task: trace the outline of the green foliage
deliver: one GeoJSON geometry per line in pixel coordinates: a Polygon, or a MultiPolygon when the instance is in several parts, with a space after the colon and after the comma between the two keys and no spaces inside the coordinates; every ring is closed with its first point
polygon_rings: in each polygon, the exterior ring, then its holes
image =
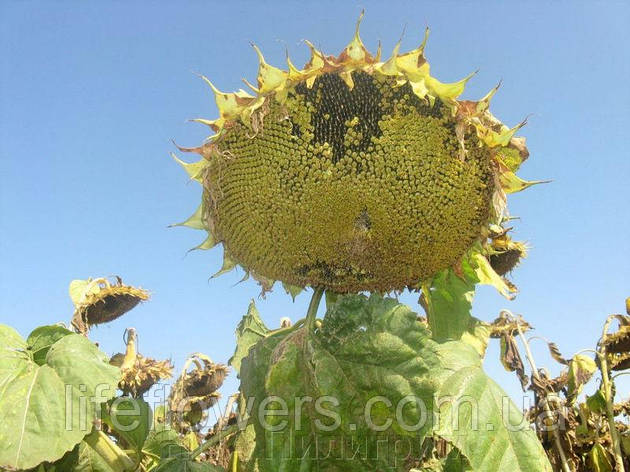
{"type": "Polygon", "coordinates": [[[588,382],[597,369],[597,366],[595,362],[592,358],[585,355],[577,354],[579,355],[574,356],[569,365],[568,380],[568,389],[569,399],[574,400],[581,391],[583,386],[588,382]]]}
{"type": "Polygon", "coordinates": [[[30,353],[34,362],[41,366],[46,363],[46,356],[51,346],[58,340],[72,332],[61,326],[57,325],[40,326],[32,331],[28,337],[26,342],[30,353]]]}
{"type": "Polygon", "coordinates": [[[439,410],[440,423],[436,429],[436,434],[453,444],[466,458],[475,472],[507,470],[512,471],[552,471],[539,442],[521,412],[500,387],[484,373],[481,367],[481,360],[473,348],[454,342],[439,345],[438,352],[441,358],[443,367],[438,371],[440,387],[436,398],[445,402],[439,410]]]}
{"type": "Polygon", "coordinates": [[[256,463],[260,471],[358,470],[408,470],[414,458],[422,457],[421,446],[428,433],[441,436],[456,446],[477,471],[509,470],[513,471],[550,470],[543,451],[531,430],[526,426],[517,431],[509,431],[500,415],[506,403],[510,408],[510,424],[521,425],[523,421],[522,415],[501,390],[481,371],[481,359],[474,348],[461,340],[438,344],[410,308],[385,297],[350,295],[343,297],[329,308],[320,329],[312,333],[303,327],[288,334],[281,332],[273,333],[256,344],[243,361],[241,370],[242,392],[246,398],[254,398],[252,419],[256,432],[256,447],[250,467],[256,463]],[[479,422],[471,422],[464,409],[455,405],[461,398],[472,399],[479,422]],[[440,423],[433,424],[433,413],[439,413],[440,423]],[[262,400],[275,399],[262,406],[262,400]]]}
{"type": "Polygon", "coordinates": [[[102,421],[119,437],[123,439],[127,447],[131,449],[135,449],[137,452],[141,451],[149,433],[152,422],[152,412],[148,403],[143,400],[129,397],[119,397],[107,403],[107,408],[103,409],[102,421]]]}
{"type": "Polygon", "coordinates": [[[437,275],[432,282],[432,287],[422,290],[427,299],[429,324],[433,338],[439,342],[450,340],[459,340],[469,328],[471,321],[471,311],[476,279],[472,273],[468,273],[460,277],[451,270],[444,270],[437,275]]]}
{"type": "Polygon", "coordinates": [[[238,372],[240,372],[242,359],[247,356],[250,348],[269,333],[269,330],[261,319],[253,300],[250,303],[247,314],[242,319],[237,326],[236,333],[237,344],[236,351],[228,363],[238,372]]]}
{"type": "Polygon", "coordinates": [[[217,391],[229,369],[198,352],[187,360],[167,402],[153,411],[143,399],[116,395],[125,373],[142,376],[146,367],[135,349],[119,356],[120,365],[129,357],[130,371],[120,370],[87,338],[58,325],[37,327],[25,340],[9,326],[0,326],[0,469],[48,472],[221,472],[229,465],[231,472],[388,471],[412,472],[581,471],[613,472],[630,448],[628,428],[614,416],[630,414],[630,402],[614,404],[615,388],[611,370],[620,370],[619,356],[625,356],[629,316],[612,315],[608,318],[594,358],[580,353],[567,360],[554,343],[546,342],[552,358],[567,368],[558,378],[549,378],[545,370],[536,368],[523,332],[532,328],[522,319],[505,310],[490,324],[470,316],[475,284],[483,280],[479,264],[462,263],[461,267],[438,274],[420,298],[429,320],[393,299],[380,296],[326,294],[326,316],[320,320],[314,319],[322,292],[317,290],[305,319],[276,330],[266,328],[253,302],[236,329],[237,345],[229,364],[239,373],[238,415],[228,414],[206,434],[192,415],[201,419],[219,398],[217,391]],[[535,392],[536,405],[524,416],[481,367],[489,339],[501,339],[503,365],[518,375],[523,387],[535,392]],[[597,370],[603,375],[600,386],[580,404],[579,397],[597,370]],[[563,421],[559,429],[544,429],[554,417],[563,421]],[[607,333],[614,320],[620,324],[617,332],[607,333]],[[526,358],[519,353],[519,335],[526,350],[526,358]],[[529,361],[532,375],[528,375],[524,359],[529,361]]]}
{"type": "Polygon", "coordinates": [[[588,461],[591,467],[593,472],[613,472],[613,467],[610,461],[609,456],[607,452],[603,446],[599,442],[592,447],[592,448],[588,455],[588,461]]]}
{"type": "Polygon", "coordinates": [[[25,342],[16,331],[6,325],[0,325],[0,437],[0,466],[26,469],[35,466],[43,461],[53,461],[61,457],[91,431],[94,416],[99,404],[114,396],[120,376],[119,369],[108,364],[106,356],[89,340],[77,334],[70,334],[55,326],[42,327],[35,330],[25,342]]]}

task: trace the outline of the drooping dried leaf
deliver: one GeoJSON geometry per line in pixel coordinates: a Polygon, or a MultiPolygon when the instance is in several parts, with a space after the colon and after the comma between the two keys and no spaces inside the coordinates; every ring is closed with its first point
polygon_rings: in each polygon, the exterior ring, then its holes
{"type": "Polygon", "coordinates": [[[555,343],[551,342],[547,342],[547,344],[550,354],[554,360],[555,360],[559,363],[565,365],[569,365],[569,360],[563,357],[558,347],[555,343]]]}
{"type": "Polygon", "coordinates": [[[545,370],[540,370],[536,376],[532,375],[530,389],[538,393],[541,397],[545,397],[552,392],[558,393],[568,385],[568,373],[565,369],[558,377],[551,378],[545,370]]]}
{"type": "Polygon", "coordinates": [[[622,414],[626,416],[630,416],[630,399],[627,400],[623,402],[614,404],[613,407],[613,411],[615,415],[615,416],[620,415],[622,414]]]}
{"type": "Polygon", "coordinates": [[[495,338],[501,338],[504,334],[510,336],[517,336],[519,326],[523,333],[532,329],[532,326],[520,316],[519,316],[514,319],[509,318],[506,312],[501,312],[499,316],[490,325],[490,337],[495,338]]]}
{"type": "Polygon", "coordinates": [[[593,374],[597,370],[597,366],[594,360],[586,355],[579,354],[574,356],[569,364],[568,387],[568,399],[571,404],[575,400],[581,391],[583,386],[589,381],[593,374]]]}
{"type": "Polygon", "coordinates": [[[529,382],[524,370],[524,365],[520,355],[516,341],[514,337],[504,333],[501,337],[501,362],[505,369],[510,372],[516,372],[524,391],[525,390],[529,382]]]}

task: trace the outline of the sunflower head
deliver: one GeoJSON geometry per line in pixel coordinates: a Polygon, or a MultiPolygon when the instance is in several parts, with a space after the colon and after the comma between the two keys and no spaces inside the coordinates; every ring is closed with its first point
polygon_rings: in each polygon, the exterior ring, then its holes
{"type": "Polygon", "coordinates": [[[119,383],[119,387],[125,395],[131,395],[135,398],[141,397],[154,385],[160,381],[172,377],[173,364],[169,360],[159,361],[151,358],[145,357],[137,352],[137,331],[133,328],[126,329],[126,349],[125,353],[116,353],[110,360],[110,364],[121,368],[121,379],[119,383]]]}
{"type": "Polygon", "coordinates": [[[527,244],[513,240],[508,233],[509,229],[496,236],[491,236],[488,246],[488,259],[492,268],[500,276],[504,276],[509,273],[520,264],[523,259],[527,257],[528,249],[527,244]]]}
{"type": "Polygon", "coordinates": [[[201,147],[179,149],[200,154],[201,160],[188,164],[176,158],[203,188],[202,202],[196,212],[181,224],[206,231],[209,237],[196,248],[206,250],[221,242],[224,247],[224,263],[219,274],[240,265],[267,289],[278,279],[293,293],[303,286],[318,286],[335,292],[390,291],[418,286],[442,270],[454,267],[473,252],[483,254],[491,225],[500,225],[506,218],[506,193],[522,190],[536,182],[525,182],[513,174],[528,155],[524,140],[514,135],[524,122],[510,129],[490,114],[489,103],[498,86],[478,101],[457,100],[472,74],[456,83],[443,83],[432,76],[424,52],[428,30],[420,47],[402,54],[398,43],[389,59],[382,60],[380,50],[373,56],[359,39],[359,20],[354,38],[337,57],[326,55],[307,42],[312,56],[303,69],[297,69],[289,59],[286,71],[269,65],[255,45],[260,64],[256,87],[247,82],[253,92],[222,93],[204,76],[214,93],[220,116],[214,120],[196,119],[216,132],[201,147]]]}
{"type": "Polygon", "coordinates": [[[176,418],[175,425],[182,431],[188,431],[207,417],[207,410],[214,405],[220,398],[220,394],[217,390],[221,387],[228,373],[228,368],[223,364],[215,363],[206,355],[199,353],[195,353],[188,358],[184,365],[182,373],[174,385],[169,398],[169,406],[170,414],[176,418]]]}
{"type": "Polygon", "coordinates": [[[83,280],[72,280],[69,289],[69,293],[75,307],[73,318],[71,322],[75,329],[82,334],[87,334],[91,326],[113,321],[131,310],[141,302],[149,299],[149,292],[143,289],[123,284],[122,279],[116,275],[114,283],[106,278],[102,278],[83,280]]]}

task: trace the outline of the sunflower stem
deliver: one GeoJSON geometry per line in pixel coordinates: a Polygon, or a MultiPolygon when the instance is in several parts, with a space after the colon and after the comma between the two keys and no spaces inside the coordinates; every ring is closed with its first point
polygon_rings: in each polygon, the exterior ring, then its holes
{"type": "Polygon", "coordinates": [[[325,289],[317,287],[318,288],[314,288],[314,292],[311,299],[307,312],[305,320],[305,327],[308,332],[313,332],[314,328],[317,312],[324,290],[325,289]]]}
{"type": "Polygon", "coordinates": [[[602,374],[602,382],[606,403],[607,418],[612,442],[614,459],[616,464],[615,469],[618,472],[625,472],[621,450],[619,433],[616,427],[613,406],[612,384],[609,375],[608,361],[606,347],[603,341],[607,338],[609,327],[616,316],[612,315],[607,318],[604,326],[602,336],[599,344],[600,358],[600,370],[602,374]]]}
{"type": "MultiPolygon", "coordinates": [[[[524,335],[519,322],[517,321],[516,326],[520,337],[525,349],[526,355],[532,370],[532,376],[538,380],[539,380],[538,370],[535,362],[528,342],[524,335]]],[[[553,426],[552,433],[554,439],[554,443],[561,461],[563,472],[572,472],[566,457],[565,451],[562,446],[559,434],[557,428],[553,426]]],[[[542,405],[548,418],[553,418],[553,415],[546,394],[541,400],[542,405]]]]}
{"type": "Polygon", "coordinates": [[[190,458],[193,459],[200,455],[200,454],[229,436],[237,432],[238,428],[238,425],[234,424],[223,430],[218,432],[213,436],[198,447],[190,453],[190,458]]]}

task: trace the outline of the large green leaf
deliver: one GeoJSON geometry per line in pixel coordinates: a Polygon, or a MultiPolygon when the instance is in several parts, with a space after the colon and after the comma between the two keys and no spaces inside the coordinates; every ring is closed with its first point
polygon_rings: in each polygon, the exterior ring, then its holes
{"type": "Polygon", "coordinates": [[[435,433],[455,445],[467,459],[475,472],[515,471],[552,471],[543,449],[531,428],[524,420],[521,412],[502,389],[482,371],[481,359],[473,347],[461,342],[449,342],[440,345],[437,350],[443,368],[435,373],[441,385],[436,397],[439,404],[439,421],[435,426],[435,433]]]}
{"type": "Polygon", "coordinates": [[[129,447],[139,451],[141,450],[148,435],[153,421],[152,414],[149,404],[142,399],[138,399],[130,397],[118,397],[104,405],[102,419],[114,432],[126,442],[129,447]]]}
{"type": "MultiPolygon", "coordinates": [[[[256,344],[242,362],[242,391],[246,399],[253,401],[250,416],[256,432],[256,449],[250,463],[256,463],[260,471],[306,472],[314,470],[341,471],[408,470],[409,458],[419,458],[422,440],[428,432],[442,436],[456,446],[475,472],[505,470],[517,472],[550,470],[545,454],[528,425],[522,431],[513,431],[504,424],[502,414],[506,405],[510,406],[506,419],[510,425],[522,424],[522,415],[497,385],[488,378],[481,369],[481,358],[475,348],[463,341],[437,343],[411,309],[391,299],[353,295],[342,297],[330,307],[319,330],[313,333],[298,329],[290,333],[274,332],[256,344]],[[443,401],[450,398],[456,402],[471,401],[475,405],[480,429],[466,423],[466,408],[443,401]],[[434,412],[439,414],[437,424],[432,423],[434,412]],[[455,416],[461,420],[457,426],[454,421],[455,416]]],[[[450,460],[448,470],[458,470],[450,460]]]]}
{"type": "Polygon", "coordinates": [[[462,268],[463,272],[461,276],[450,269],[440,272],[432,281],[430,288],[426,287],[423,291],[428,303],[428,321],[434,339],[439,342],[451,340],[458,340],[468,331],[472,324],[471,311],[476,279],[473,271],[467,265],[462,268]]]}
{"type": "Polygon", "coordinates": [[[404,470],[406,454],[419,450],[423,438],[430,427],[429,409],[437,386],[429,373],[438,368],[438,357],[434,351],[436,346],[414,312],[394,300],[377,297],[349,296],[342,298],[329,309],[319,333],[309,334],[304,328],[288,333],[273,333],[258,343],[242,362],[242,390],[246,398],[253,398],[252,418],[256,431],[257,446],[254,456],[261,471],[303,471],[318,470],[343,471],[404,470]],[[401,405],[399,422],[396,417],[397,405],[401,405]]]}
{"type": "Polygon", "coordinates": [[[46,362],[46,356],[51,346],[60,339],[65,336],[72,333],[71,331],[59,325],[49,325],[36,328],[28,337],[26,342],[27,342],[28,349],[34,361],[39,365],[44,365],[46,362]]]}
{"type": "Polygon", "coordinates": [[[239,323],[236,330],[237,344],[235,352],[231,359],[230,358],[229,363],[239,374],[242,360],[248,353],[250,348],[269,333],[269,330],[261,319],[253,300],[250,303],[247,314],[242,319],[239,323]]]}
{"type": "Polygon", "coordinates": [[[25,369],[28,364],[30,357],[27,351],[27,344],[15,330],[8,326],[0,324],[0,399],[4,399],[4,392],[8,387],[11,380],[16,377],[25,369]]]}
{"type": "MultiPolygon", "coordinates": [[[[29,345],[11,328],[0,324],[0,421],[0,467],[28,469],[44,461],[55,461],[81,441],[92,429],[92,421],[95,415],[96,406],[114,396],[120,376],[119,369],[109,365],[107,357],[92,343],[84,337],[76,334],[66,334],[50,345],[41,365],[34,361],[29,352],[29,345]]],[[[31,339],[40,339],[36,332],[31,339]]],[[[41,348],[36,351],[41,354],[41,348]]]]}
{"type": "Polygon", "coordinates": [[[83,441],[78,446],[76,462],[72,469],[65,469],[68,470],[72,470],[72,472],[118,472],[124,470],[112,467],[105,459],[103,459],[87,442],[83,441]]]}

